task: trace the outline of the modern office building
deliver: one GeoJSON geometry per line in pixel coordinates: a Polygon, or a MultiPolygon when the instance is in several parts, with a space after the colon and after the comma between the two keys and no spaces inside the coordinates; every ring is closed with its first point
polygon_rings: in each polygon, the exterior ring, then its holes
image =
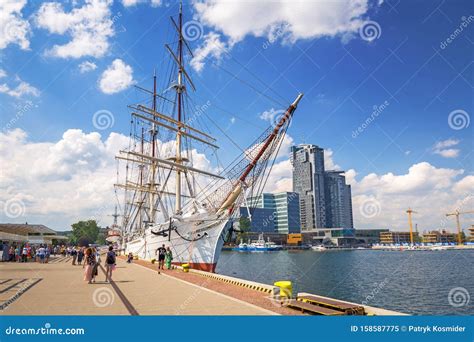
{"type": "Polygon", "coordinates": [[[324,150],[315,145],[302,144],[297,146],[293,146],[291,157],[293,168],[293,191],[299,194],[301,227],[302,232],[314,230],[316,228],[326,228],[325,186],[324,188],[324,150]]]}
{"type": "Polygon", "coordinates": [[[276,231],[275,226],[275,210],[266,208],[246,207],[240,207],[240,216],[247,218],[251,217],[250,222],[250,232],[255,233],[273,233],[276,231]]]}
{"type": "Polygon", "coordinates": [[[273,212],[273,219],[276,233],[285,234],[296,233],[300,233],[300,219],[299,196],[296,192],[281,192],[276,194],[268,193],[263,193],[259,196],[248,199],[248,204],[250,208],[264,208],[273,212]]]}
{"type": "Polygon", "coordinates": [[[469,242],[473,242],[474,244],[474,225],[470,225],[472,226],[468,229],[470,232],[470,234],[468,240],[469,242]]]}
{"type": "Polygon", "coordinates": [[[335,228],[336,227],[353,228],[353,226],[351,192],[351,186],[346,184],[344,172],[342,171],[324,171],[325,178],[326,222],[326,226],[335,228]]]}
{"type": "Polygon", "coordinates": [[[300,208],[301,228],[302,232],[308,232],[322,228],[353,228],[353,222],[351,192],[351,186],[346,184],[344,171],[326,171],[324,167],[324,150],[316,145],[302,144],[297,146],[293,146],[291,158],[293,167],[293,191],[299,194],[300,198],[300,208]]]}

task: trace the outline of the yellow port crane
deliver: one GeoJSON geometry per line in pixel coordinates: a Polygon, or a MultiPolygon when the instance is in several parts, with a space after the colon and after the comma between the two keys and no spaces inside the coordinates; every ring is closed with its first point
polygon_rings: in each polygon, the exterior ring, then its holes
{"type": "Polygon", "coordinates": [[[456,222],[458,234],[458,245],[461,245],[462,243],[461,225],[460,224],[459,216],[465,214],[473,214],[474,212],[474,211],[467,211],[461,212],[458,210],[456,210],[452,213],[448,213],[447,212],[446,217],[452,216],[456,216],[456,222]]]}
{"type": "Polygon", "coordinates": [[[412,215],[414,213],[418,213],[410,208],[407,209],[409,210],[405,211],[408,213],[408,217],[410,233],[410,242],[413,247],[413,232],[412,215]]]}

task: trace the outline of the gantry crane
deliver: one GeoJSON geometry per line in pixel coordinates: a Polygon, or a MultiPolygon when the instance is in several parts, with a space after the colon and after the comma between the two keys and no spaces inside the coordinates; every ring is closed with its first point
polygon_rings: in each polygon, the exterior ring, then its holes
{"type": "Polygon", "coordinates": [[[414,211],[410,208],[407,209],[409,210],[405,211],[408,213],[408,217],[410,233],[410,242],[413,247],[413,232],[412,215],[413,213],[417,213],[418,212],[414,211]]]}
{"type": "Polygon", "coordinates": [[[465,214],[473,214],[474,212],[474,211],[468,211],[460,212],[460,211],[456,209],[453,213],[448,213],[447,212],[446,217],[452,216],[456,216],[456,222],[458,233],[458,245],[461,245],[462,243],[461,225],[460,224],[459,216],[465,214]]]}

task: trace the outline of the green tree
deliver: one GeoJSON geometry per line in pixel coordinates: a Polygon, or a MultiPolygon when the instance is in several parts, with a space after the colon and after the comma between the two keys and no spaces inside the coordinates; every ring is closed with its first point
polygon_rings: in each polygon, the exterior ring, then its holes
{"type": "Polygon", "coordinates": [[[237,238],[237,242],[241,242],[239,241],[241,240],[245,241],[247,239],[248,235],[248,233],[251,229],[251,222],[249,218],[244,216],[241,216],[239,220],[239,231],[237,238]]]}
{"type": "Polygon", "coordinates": [[[76,223],[72,224],[72,231],[71,242],[75,244],[79,242],[83,244],[89,243],[93,243],[97,241],[100,229],[95,220],[89,220],[85,221],[80,221],[76,223]]]}

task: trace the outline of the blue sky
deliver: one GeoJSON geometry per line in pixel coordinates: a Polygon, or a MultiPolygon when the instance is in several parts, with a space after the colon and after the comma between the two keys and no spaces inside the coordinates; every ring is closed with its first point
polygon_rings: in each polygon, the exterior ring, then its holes
{"type": "MultiPolygon", "coordinates": [[[[300,91],[305,94],[288,132],[294,143],[313,143],[332,151],[331,162],[344,170],[352,170],[348,175],[356,196],[354,211],[372,199],[381,204],[396,196],[389,184],[410,183],[418,174],[409,172],[411,167],[425,163],[421,177],[450,179],[441,189],[435,180],[430,189],[426,179],[418,179],[396,198],[404,205],[421,205],[419,196],[436,196],[436,191],[449,192],[450,196],[442,198],[443,206],[472,206],[472,199],[464,200],[473,191],[473,126],[472,119],[474,75],[474,14],[472,1],[360,1],[365,9],[353,8],[355,14],[350,22],[345,22],[344,6],[335,8],[331,13],[343,13],[333,19],[340,31],[331,31],[315,11],[313,22],[310,13],[300,21],[290,16],[283,24],[283,33],[270,40],[276,24],[246,10],[248,18],[236,16],[234,22],[220,20],[217,6],[184,2],[185,23],[194,19],[200,32],[197,39],[189,42],[196,55],[202,55],[213,33],[227,49],[228,54],[209,54],[200,70],[189,68],[198,89],[195,103],[203,104],[211,100],[210,115],[226,129],[241,146],[247,146],[269,123],[259,118],[266,111],[283,109],[282,105],[260,96],[253,90],[223,72],[221,68],[230,70],[271,97],[278,98],[253,76],[255,75],[283,97],[288,105],[300,91]],[[363,27],[374,28],[376,37],[364,37],[363,27]],[[448,119],[454,116],[461,120],[461,128],[448,119]],[[354,133],[368,118],[370,123],[358,133],[354,133]],[[383,109],[374,116],[374,107],[382,105],[383,109]],[[372,187],[386,187],[384,194],[372,187]],[[252,74],[242,70],[242,63],[252,74]],[[460,190],[454,193],[451,189],[457,186],[460,190]]],[[[81,51],[80,56],[58,56],[51,52],[53,46],[69,43],[74,30],[71,26],[55,32],[49,18],[38,19],[39,11],[46,4],[31,0],[11,15],[29,22],[27,49],[7,36],[0,52],[0,68],[6,74],[0,81],[11,90],[23,81],[38,90],[20,96],[9,94],[7,89],[0,93],[0,106],[2,135],[19,128],[29,136],[21,146],[43,143],[58,143],[67,129],[80,129],[85,135],[98,130],[104,141],[113,132],[127,135],[129,131],[129,116],[126,106],[143,98],[130,84],[151,87],[151,76],[155,67],[159,78],[165,71],[163,44],[169,42],[172,33],[168,17],[177,13],[177,3],[163,0],[160,4],[144,1],[106,4],[114,33],[105,38],[109,45],[93,55],[81,51]],[[130,68],[134,80],[118,92],[104,93],[99,81],[117,58],[130,68]],[[106,110],[113,114],[114,124],[103,131],[94,127],[92,117],[98,110],[106,110]],[[79,65],[85,62],[94,63],[95,69],[81,74],[79,65]],[[18,118],[18,112],[29,100],[34,105],[18,118]]],[[[395,214],[401,207],[389,208],[383,203],[377,218],[356,214],[356,221],[367,227],[393,226],[402,229],[407,218],[395,214]]],[[[15,192],[36,197],[27,187],[18,186],[19,179],[3,179],[0,185],[15,192]]],[[[217,134],[223,148],[223,160],[230,160],[239,152],[221,135],[217,134]]],[[[60,11],[66,13],[84,5],[79,2],[64,2],[60,11]]],[[[441,217],[425,228],[439,228],[441,217]]],[[[21,221],[28,216],[28,204],[24,214],[13,219],[21,221]]],[[[31,212],[36,219],[45,218],[48,214],[31,212]]],[[[325,11],[323,4],[310,9],[325,11]]],[[[269,9],[269,16],[281,14],[269,9]]],[[[88,211],[84,208],[76,216],[84,215],[88,211]]],[[[60,223],[66,226],[69,216],[60,223]]]]}

